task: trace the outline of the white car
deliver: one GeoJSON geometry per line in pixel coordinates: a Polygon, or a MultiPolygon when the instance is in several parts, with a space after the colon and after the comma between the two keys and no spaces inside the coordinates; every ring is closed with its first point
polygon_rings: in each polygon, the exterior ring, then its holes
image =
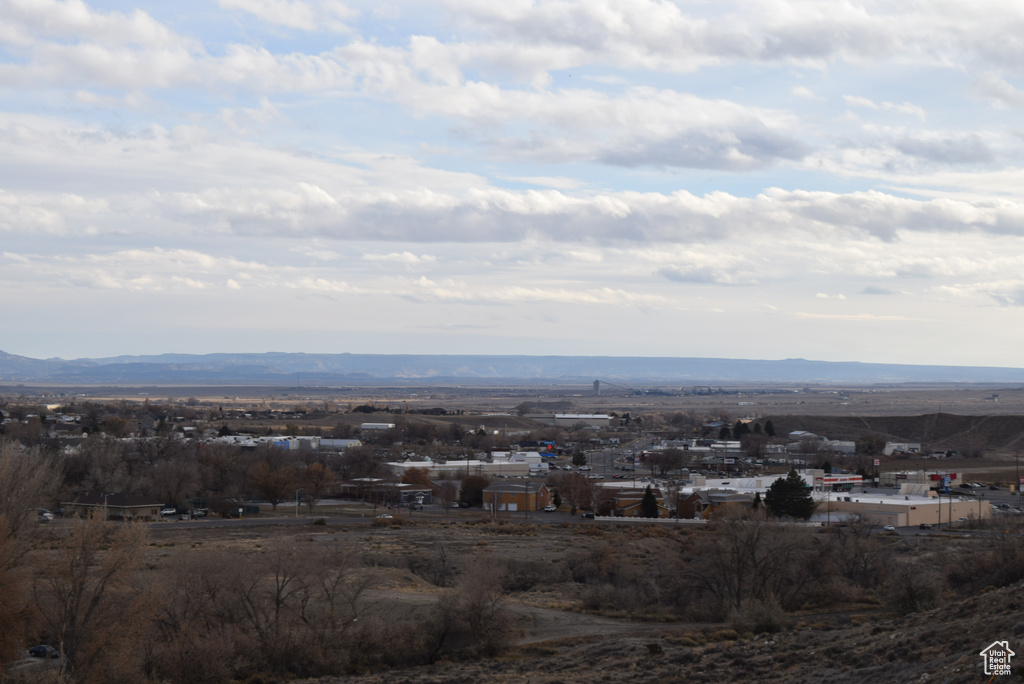
{"type": "Polygon", "coordinates": [[[553,512],[557,511],[557,507],[553,504],[548,504],[550,505],[545,506],[543,510],[546,512],[553,512]]]}
{"type": "Polygon", "coordinates": [[[885,525],[883,528],[884,531],[889,532],[895,532],[896,528],[892,525],[885,525]]]}
{"type": "Polygon", "coordinates": [[[177,512],[175,508],[165,508],[160,511],[160,516],[174,516],[177,512]]]}

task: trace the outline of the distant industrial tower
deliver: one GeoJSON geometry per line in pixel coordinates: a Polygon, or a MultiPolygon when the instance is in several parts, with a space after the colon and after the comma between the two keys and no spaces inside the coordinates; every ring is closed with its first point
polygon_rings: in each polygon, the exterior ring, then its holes
{"type": "Polygon", "coordinates": [[[595,380],[593,383],[594,393],[595,397],[600,395],[600,380],[595,380]]]}

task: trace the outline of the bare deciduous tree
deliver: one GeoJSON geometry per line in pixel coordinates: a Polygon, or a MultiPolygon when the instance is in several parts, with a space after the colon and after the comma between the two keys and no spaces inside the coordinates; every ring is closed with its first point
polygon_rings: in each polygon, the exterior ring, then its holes
{"type": "Polygon", "coordinates": [[[673,447],[664,450],[651,452],[647,456],[647,463],[651,470],[652,476],[665,477],[670,471],[682,468],[684,456],[684,452],[678,448],[673,447]]]}
{"type": "Polygon", "coordinates": [[[806,542],[807,530],[768,522],[757,512],[748,511],[724,516],[716,520],[693,552],[684,574],[700,588],[712,595],[724,613],[742,608],[746,600],[762,601],[775,600],[785,604],[796,596],[808,580],[808,576],[801,571],[801,555],[809,546],[806,542]]]}
{"type": "Polygon", "coordinates": [[[25,449],[12,442],[0,442],[0,516],[2,520],[0,536],[21,538],[24,534],[28,525],[35,523],[39,508],[48,507],[60,480],[59,469],[53,456],[39,449],[25,449]]]}
{"type": "Polygon", "coordinates": [[[40,557],[41,566],[34,584],[34,597],[49,630],[61,649],[60,670],[77,682],[108,681],[120,680],[138,658],[140,654],[133,648],[136,628],[134,621],[141,621],[145,615],[140,605],[144,595],[132,584],[132,574],[141,559],[147,531],[142,525],[108,523],[97,516],[77,521],[58,550],[40,557]]]}
{"type": "Polygon", "coordinates": [[[308,508],[311,516],[315,505],[329,493],[336,482],[333,472],[321,463],[315,462],[299,471],[296,484],[302,488],[302,497],[308,508]]]}
{"type": "Polygon", "coordinates": [[[10,442],[1,442],[0,447],[0,627],[0,673],[20,654],[29,627],[33,624],[35,613],[32,603],[26,555],[30,550],[38,508],[47,504],[59,482],[58,469],[52,457],[37,449],[28,450],[10,442]]]}
{"type": "Polygon", "coordinates": [[[208,552],[203,554],[181,553],[172,558],[152,586],[156,608],[154,615],[155,638],[147,646],[148,668],[160,679],[175,684],[213,684],[231,680],[234,673],[231,667],[238,641],[235,637],[228,611],[224,609],[224,598],[229,590],[228,571],[235,558],[225,554],[208,552]]]}
{"type": "Polygon", "coordinates": [[[434,617],[433,633],[435,640],[430,657],[432,661],[446,655],[465,657],[470,656],[493,655],[499,652],[513,636],[511,617],[506,608],[502,581],[505,571],[504,566],[489,559],[476,557],[468,560],[457,587],[447,591],[439,598],[434,617]]]}
{"type": "Polygon", "coordinates": [[[446,515],[453,503],[457,502],[459,497],[459,481],[447,479],[438,482],[437,496],[446,510],[446,515]]]}
{"type": "Polygon", "coordinates": [[[294,470],[285,460],[283,454],[273,447],[267,447],[249,473],[249,485],[272,505],[272,509],[276,512],[278,504],[289,498],[290,491],[294,484],[294,470]]]}
{"type": "Polygon", "coordinates": [[[580,508],[584,508],[590,506],[593,496],[594,484],[586,477],[578,473],[567,473],[562,476],[558,491],[562,499],[572,507],[573,514],[580,508]]]}

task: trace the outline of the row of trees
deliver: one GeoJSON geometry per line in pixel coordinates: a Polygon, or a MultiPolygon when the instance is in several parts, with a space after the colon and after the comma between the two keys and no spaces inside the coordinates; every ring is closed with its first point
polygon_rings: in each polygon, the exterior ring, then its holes
{"type": "Polygon", "coordinates": [[[183,505],[189,499],[199,497],[262,498],[276,507],[281,501],[290,500],[298,489],[303,500],[309,507],[332,491],[337,480],[384,476],[384,456],[365,446],[350,448],[341,454],[321,453],[307,449],[291,451],[265,445],[251,451],[220,443],[205,444],[168,434],[128,440],[113,439],[102,435],[90,436],[72,449],[50,457],[59,461],[61,466],[57,481],[61,484],[58,500],[72,500],[77,491],[97,491],[133,494],[154,498],[166,504],[183,505]]]}
{"type": "Polygon", "coordinates": [[[50,455],[0,442],[0,643],[0,681],[6,681],[9,666],[33,643],[50,643],[61,651],[56,681],[89,683],[150,682],[220,682],[250,678],[263,671],[279,676],[322,676],[384,666],[419,664],[435,660],[495,653],[512,633],[504,611],[500,566],[461,558],[457,582],[417,613],[370,600],[366,593],[376,574],[363,566],[360,551],[333,538],[280,537],[264,547],[232,551],[156,545],[164,551],[154,554],[144,525],[114,524],[98,517],[41,527],[35,522],[36,510],[54,496],[60,479],[60,463],[50,455]],[[405,649],[389,648],[396,641],[408,645],[405,649]]]}

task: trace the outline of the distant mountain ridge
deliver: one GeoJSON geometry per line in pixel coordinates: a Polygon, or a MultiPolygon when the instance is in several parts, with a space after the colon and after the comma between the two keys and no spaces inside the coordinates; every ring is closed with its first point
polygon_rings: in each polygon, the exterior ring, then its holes
{"type": "Polygon", "coordinates": [[[614,383],[635,383],[662,385],[689,385],[731,383],[877,384],[882,383],[1024,383],[1024,368],[1011,368],[829,362],[799,359],[769,360],[661,357],[478,355],[423,355],[269,353],[165,354],[70,360],[32,358],[0,352],[0,383],[130,384],[183,384],[295,386],[342,385],[389,381],[404,384],[450,382],[470,384],[504,380],[562,383],[589,383],[596,379],[614,383]]]}

